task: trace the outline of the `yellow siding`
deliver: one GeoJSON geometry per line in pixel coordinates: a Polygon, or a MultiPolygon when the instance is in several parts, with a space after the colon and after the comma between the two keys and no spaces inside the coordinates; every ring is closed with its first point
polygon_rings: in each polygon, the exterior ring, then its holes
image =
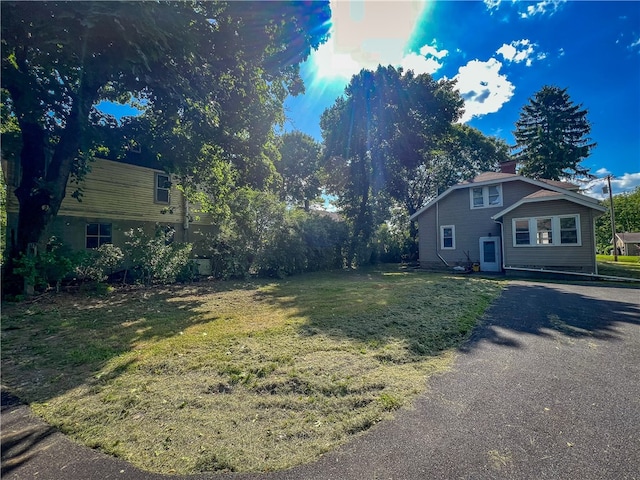
{"type": "MultiPolygon", "coordinates": [[[[173,185],[170,191],[170,204],[155,203],[155,173],[167,174],[160,170],[156,170],[104,159],[95,159],[91,164],[91,170],[80,184],[83,194],[80,202],[71,196],[78,186],[70,181],[58,214],[60,216],[101,218],[106,219],[169,223],[184,223],[184,201],[182,193],[173,185]]],[[[18,213],[19,205],[14,193],[18,180],[12,170],[5,170],[8,188],[7,203],[7,212],[18,213]]],[[[190,206],[191,214],[200,218],[192,224],[207,225],[212,224],[212,216],[197,212],[197,206],[190,206]]]]}
{"type": "Polygon", "coordinates": [[[59,215],[78,216],[90,216],[123,220],[137,220],[172,223],[182,222],[183,216],[183,201],[181,192],[172,186],[170,194],[170,204],[154,203],[155,187],[155,173],[163,173],[162,171],[145,168],[108,160],[96,159],[91,165],[91,171],[81,184],[84,193],[80,202],[70,196],[76,188],[73,184],[68,185],[66,196],[60,208],[59,215]]]}

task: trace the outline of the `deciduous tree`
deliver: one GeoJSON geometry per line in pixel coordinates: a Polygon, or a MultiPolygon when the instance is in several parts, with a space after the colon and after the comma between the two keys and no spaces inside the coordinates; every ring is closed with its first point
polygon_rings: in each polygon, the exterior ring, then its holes
{"type": "Polygon", "coordinates": [[[101,100],[125,102],[135,99],[146,109],[144,123],[138,126],[138,132],[153,133],[153,141],[147,140],[161,166],[214,181],[221,165],[232,165],[232,177],[248,184],[263,182],[272,170],[273,124],[283,119],[282,103],[286,95],[300,93],[303,88],[298,65],[327,37],[329,10],[328,2],[268,2],[250,7],[240,2],[2,2],[2,88],[8,92],[6,104],[17,121],[21,135],[21,149],[18,155],[22,181],[16,191],[20,207],[16,252],[25,252],[28,245],[41,243],[46,237],[46,229],[59,210],[69,178],[84,173],[96,140],[91,127],[118,124],[95,108],[101,100]]]}
{"type": "Polygon", "coordinates": [[[295,131],[282,135],[279,148],[280,158],[275,167],[282,178],[281,199],[293,204],[303,205],[308,212],[311,202],[319,197],[321,192],[320,165],[321,145],[310,136],[299,131],[295,131]]]}
{"type": "Polygon", "coordinates": [[[452,124],[461,114],[462,100],[456,91],[454,82],[445,80],[436,81],[429,75],[416,75],[390,67],[379,67],[375,72],[364,70],[352,78],[342,97],[323,113],[321,120],[329,187],[338,197],[338,205],[352,226],[351,258],[359,247],[368,243],[380,223],[389,217],[389,208],[398,202],[409,207],[411,193],[417,173],[423,168],[426,159],[450,131],[452,124]]]}
{"type": "MultiPolygon", "coordinates": [[[[615,214],[616,233],[631,232],[640,232],[640,187],[636,187],[633,192],[620,194],[613,196],[613,202],[615,214]]],[[[599,252],[605,253],[607,247],[612,245],[612,237],[611,218],[610,214],[606,213],[597,218],[596,223],[596,241],[599,252]]],[[[608,198],[602,202],[605,207],[610,208],[610,203],[608,198]]]]}

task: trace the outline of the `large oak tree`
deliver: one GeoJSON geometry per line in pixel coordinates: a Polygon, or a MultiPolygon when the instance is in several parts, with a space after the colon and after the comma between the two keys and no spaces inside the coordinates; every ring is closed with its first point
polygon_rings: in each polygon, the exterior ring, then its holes
{"type": "Polygon", "coordinates": [[[261,184],[272,171],[273,123],[282,121],[284,97],[304,91],[298,65],[327,37],[329,12],[328,2],[267,2],[249,6],[243,2],[2,2],[2,75],[3,103],[18,124],[22,142],[14,163],[21,180],[16,192],[20,207],[15,255],[45,241],[47,228],[59,210],[69,178],[85,173],[93,149],[100,141],[94,130],[99,127],[122,128],[115,120],[95,109],[101,100],[124,102],[134,99],[146,110],[142,118],[126,123],[128,140],[146,144],[162,167],[215,183],[220,176],[247,184],[261,184]]]}

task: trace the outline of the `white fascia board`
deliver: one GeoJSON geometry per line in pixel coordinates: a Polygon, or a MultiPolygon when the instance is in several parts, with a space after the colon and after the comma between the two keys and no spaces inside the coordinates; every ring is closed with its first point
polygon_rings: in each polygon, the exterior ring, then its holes
{"type": "MultiPolygon", "coordinates": [[[[422,207],[409,217],[410,221],[414,220],[425,211],[450,193],[455,190],[480,186],[492,185],[506,183],[514,181],[523,181],[539,187],[542,189],[556,192],[562,196],[571,197],[575,202],[591,208],[605,212],[607,209],[599,205],[597,200],[578,193],[573,192],[563,188],[554,186],[540,181],[519,175],[514,176],[501,179],[492,179],[479,182],[467,183],[461,183],[454,185],[422,207]]],[[[521,204],[522,200],[509,208],[509,210],[521,204]]],[[[547,201],[545,200],[535,200],[538,201],[547,201]]]]}
{"type": "Polygon", "coordinates": [[[443,198],[449,194],[449,193],[457,188],[459,184],[451,187],[444,192],[433,199],[414,213],[414,214],[410,216],[409,220],[412,221],[414,220],[424,212],[434,205],[443,198]]]}
{"type": "Polygon", "coordinates": [[[581,198],[574,198],[563,192],[557,195],[534,198],[524,198],[507,208],[499,212],[490,218],[495,221],[515,209],[524,204],[532,203],[536,203],[559,200],[564,200],[584,206],[588,208],[591,208],[605,212],[606,208],[600,206],[584,200],[581,198]]]}

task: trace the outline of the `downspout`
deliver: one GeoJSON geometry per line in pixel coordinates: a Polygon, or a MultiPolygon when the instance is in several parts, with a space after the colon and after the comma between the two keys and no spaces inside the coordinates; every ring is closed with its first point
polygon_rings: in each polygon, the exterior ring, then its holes
{"type": "Polygon", "coordinates": [[[500,225],[501,247],[501,267],[503,271],[506,269],[505,262],[505,252],[504,229],[503,222],[502,222],[498,220],[493,220],[500,225]]]}
{"type": "Polygon", "coordinates": [[[436,247],[435,245],[436,250],[436,254],[441,261],[448,267],[450,267],[450,266],[446,261],[439,253],[438,248],[439,243],[440,245],[440,240],[439,219],[439,202],[436,202],[436,247]]]}
{"type": "MultiPolygon", "coordinates": [[[[598,274],[598,264],[597,260],[595,256],[597,252],[595,251],[596,249],[596,218],[597,218],[591,210],[590,214],[592,221],[592,229],[593,235],[592,233],[593,248],[594,246],[595,273],[598,274]]],[[[615,243],[614,245],[614,250],[615,248],[615,243]]]]}

